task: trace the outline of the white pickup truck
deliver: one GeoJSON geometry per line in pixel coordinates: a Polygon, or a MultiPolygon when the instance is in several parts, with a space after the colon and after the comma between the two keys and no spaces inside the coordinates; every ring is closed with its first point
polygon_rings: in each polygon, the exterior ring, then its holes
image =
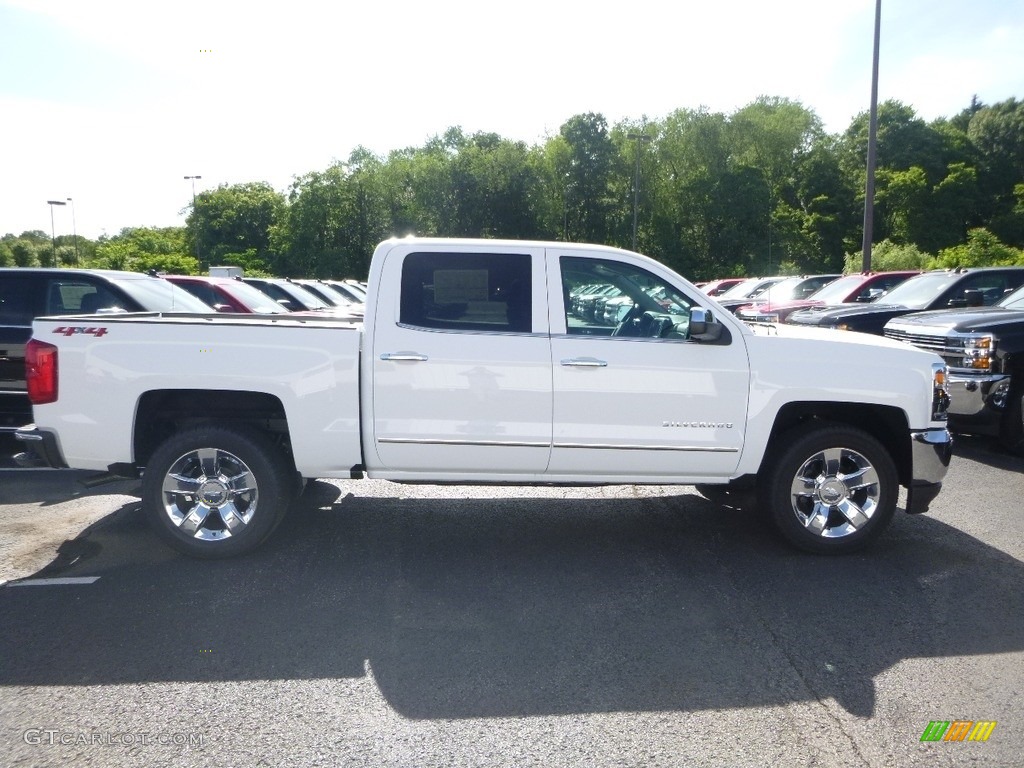
{"type": "Polygon", "coordinates": [[[747,488],[791,544],[814,553],[844,553],[876,539],[896,511],[900,486],[907,487],[906,511],[922,512],[938,492],[950,460],[945,367],[938,355],[880,337],[826,330],[747,326],[671,269],[636,253],[594,245],[516,241],[407,238],[383,241],[372,256],[365,321],[212,314],[187,316],[138,313],[37,319],[27,353],[27,380],[36,422],[17,434],[40,463],[142,477],[143,511],[166,542],[189,555],[214,558],[249,551],[270,534],[307,478],[381,478],[397,482],[541,484],[687,484],[747,488]],[[601,292],[621,298],[611,322],[586,299],[601,292]]]}

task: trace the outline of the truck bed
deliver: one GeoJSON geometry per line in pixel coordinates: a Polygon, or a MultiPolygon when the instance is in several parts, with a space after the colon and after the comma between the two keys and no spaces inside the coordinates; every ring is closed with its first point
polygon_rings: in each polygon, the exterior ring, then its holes
{"type": "Polygon", "coordinates": [[[104,471],[112,463],[134,462],[133,429],[144,399],[157,403],[161,392],[211,401],[210,418],[220,418],[224,400],[217,391],[268,396],[267,402],[279,402],[290,432],[300,432],[303,439],[292,442],[296,469],[305,477],[347,477],[352,467],[361,463],[358,385],[361,325],[338,319],[307,319],[244,315],[183,315],[136,313],[113,316],[75,316],[36,320],[35,339],[46,342],[50,336],[60,340],[60,367],[78,372],[74,379],[61,381],[60,405],[35,405],[36,420],[57,427],[64,456],[70,466],[104,471]]]}

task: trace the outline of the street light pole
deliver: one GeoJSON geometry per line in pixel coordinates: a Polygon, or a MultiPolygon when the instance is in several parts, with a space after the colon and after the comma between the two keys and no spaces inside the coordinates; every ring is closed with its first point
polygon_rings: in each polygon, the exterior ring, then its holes
{"type": "Polygon", "coordinates": [[[53,266],[57,265],[55,234],[54,206],[66,206],[67,202],[63,201],[49,200],[47,202],[51,210],[51,237],[53,266]]]}
{"type": "Polygon", "coordinates": [[[640,148],[642,143],[652,140],[650,136],[646,134],[638,132],[629,132],[626,138],[635,140],[636,144],[635,149],[635,167],[633,189],[632,244],[632,248],[635,252],[637,248],[638,199],[640,174],[640,148]]]}
{"type": "Polygon", "coordinates": [[[881,0],[876,0],[874,27],[871,96],[869,119],[869,136],[868,140],[862,254],[862,269],[865,273],[871,270],[873,230],[873,208],[875,188],[877,129],[878,72],[879,66],[880,26],[881,0]]]}
{"type": "MultiPolygon", "coordinates": [[[[183,180],[191,180],[193,203],[193,215],[196,215],[196,203],[195,180],[202,180],[202,175],[185,175],[183,180]]],[[[198,232],[198,223],[197,225],[197,231],[195,247],[196,249],[196,255],[197,259],[200,259],[200,252],[198,232]]]]}
{"type": "Polygon", "coordinates": [[[76,224],[75,209],[72,197],[68,197],[67,202],[71,204],[73,223],[73,235],[75,246],[76,265],[80,265],[79,258],[80,260],[79,250],[79,246],[77,238],[77,229],[76,224]]]}

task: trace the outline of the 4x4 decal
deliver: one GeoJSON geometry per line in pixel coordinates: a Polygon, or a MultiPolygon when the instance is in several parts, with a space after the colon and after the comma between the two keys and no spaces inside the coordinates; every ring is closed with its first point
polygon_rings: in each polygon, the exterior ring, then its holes
{"type": "Polygon", "coordinates": [[[107,327],[101,327],[65,326],[59,326],[53,330],[53,333],[62,335],[68,337],[75,335],[82,334],[92,335],[97,338],[104,336],[107,332],[107,327]]]}

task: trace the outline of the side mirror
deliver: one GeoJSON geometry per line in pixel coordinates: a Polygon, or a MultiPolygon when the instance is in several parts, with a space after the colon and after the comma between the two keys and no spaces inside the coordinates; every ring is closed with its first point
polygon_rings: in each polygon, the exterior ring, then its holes
{"type": "Polygon", "coordinates": [[[692,307],[689,312],[688,337],[695,340],[709,342],[718,340],[722,336],[723,326],[715,320],[711,311],[698,307],[692,307]]]}
{"type": "Polygon", "coordinates": [[[965,289],[964,294],[964,299],[967,307],[979,307],[984,305],[984,291],[977,289],[965,289]]]}

